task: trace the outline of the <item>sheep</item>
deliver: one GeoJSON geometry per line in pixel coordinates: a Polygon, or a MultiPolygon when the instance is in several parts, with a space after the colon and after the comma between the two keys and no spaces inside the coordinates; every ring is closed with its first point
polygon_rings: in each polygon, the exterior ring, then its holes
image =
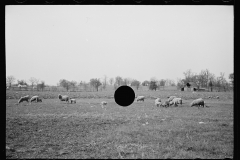
{"type": "Polygon", "coordinates": [[[155,104],[158,108],[161,104],[161,102],[155,102],[155,104]]]}
{"type": "Polygon", "coordinates": [[[34,101],[38,102],[42,102],[42,99],[38,97],[40,96],[33,96],[30,100],[30,102],[34,101]]]}
{"type": "Polygon", "coordinates": [[[101,103],[102,109],[103,107],[103,106],[107,105],[107,102],[106,101],[102,101],[101,103]]]}
{"type": "Polygon", "coordinates": [[[168,100],[164,101],[164,102],[159,105],[165,107],[169,107],[169,105],[170,105],[168,100]]]}
{"type": "Polygon", "coordinates": [[[61,101],[65,101],[69,103],[69,97],[67,95],[63,95],[63,96],[59,94],[58,97],[61,101]]]}
{"type": "Polygon", "coordinates": [[[170,106],[174,104],[173,100],[172,102],[171,100],[169,103],[170,106]]]}
{"type": "Polygon", "coordinates": [[[216,96],[217,99],[219,99],[219,96],[216,96]]]}
{"type": "Polygon", "coordinates": [[[158,107],[161,103],[160,104],[161,100],[162,99],[158,98],[155,100],[155,105],[158,107]]]}
{"type": "Polygon", "coordinates": [[[174,96],[169,96],[171,97],[167,97],[169,102],[173,100],[173,99],[178,97],[174,96]]]}
{"type": "Polygon", "coordinates": [[[198,98],[200,99],[197,99],[191,102],[190,105],[191,107],[196,106],[200,107],[199,106],[205,107],[204,106],[204,100],[202,98],[198,98]]]}
{"type": "Polygon", "coordinates": [[[30,102],[29,101],[30,98],[29,95],[27,95],[22,97],[21,97],[18,102],[18,104],[24,101],[30,102]]]}
{"type": "Polygon", "coordinates": [[[72,103],[76,103],[76,99],[71,98],[68,100],[72,103]]]}
{"type": "Polygon", "coordinates": [[[145,97],[143,96],[138,96],[136,99],[136,101],[144,101],[145,97]]]}
{"type": "Polygon", "coordinates": [[[180,98],[175,98],[170,102],[172,102],[171,105],[172,103],[176,106],[179,106],[176,104],[181,104],[182,106],[182,99],[180,98]]]}

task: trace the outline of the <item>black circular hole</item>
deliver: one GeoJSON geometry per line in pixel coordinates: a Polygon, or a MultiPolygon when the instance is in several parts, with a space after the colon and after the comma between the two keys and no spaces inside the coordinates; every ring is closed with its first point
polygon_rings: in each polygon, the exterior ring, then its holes
{"type": "Polygon", "coordinates": [[[127,86],[121,86],[115,91],[114,95],[115,101],[118,105],[125,107],[129,106],[130,105],[134,102],[135,98],[135,94],[133,89],[131,87],[127,86]]]}

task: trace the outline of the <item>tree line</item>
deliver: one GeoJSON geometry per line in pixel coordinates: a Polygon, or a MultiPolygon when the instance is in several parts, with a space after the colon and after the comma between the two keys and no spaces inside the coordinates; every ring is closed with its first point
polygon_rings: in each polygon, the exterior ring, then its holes
{"type": "MultiPolygon", "coordinates": [[[[57,91],[57,87],[61,86],[67,91],[71,90],[75,91],[78,86],[80,86],[86,91],[90,87],[94,88],[97,92],[101,87],[101,90],[105,90],[108,85],[112,85],[115,90],[119,87],[125,85],[134,87],[138,90],[140,86],[147,86],[151,90],[164,89],[165,86],[177,86],[179,89],[185,86],[189,82],[193,82],[197,84],[198,88],[202,88],[204,87],[212,90],[213,87],[217,88],[219,91],[222,87],[225,91],[232,85],[233,88],[234,78],[234,74],[232,73],[229,75],[230,83],[228,83],[224,76],[224,73],[220,73],[220,76],[217,77],[207,69],[201,71],[199,74],[193,73],[190,69],[183,73],[184,77],[183,79],[178,79],[176,85],[173,80],[169,79],[161,79],[159,80],[153,76],[150,80],[146,80],[141,83],[141,82],[135,79],[129,78],[125,78],[118,76],[114,78],[109,78],[109,80],[105,74],[103,78],[91,78],[88,82],[82,81],[78,82],[73,80],[71,81],[64,79],[60,79],[56,86],[53,86],[52,89],[53,91],[57,91]]],[[[21,84],[22,85],[32,86],[30,87],[36,86],[36,90],[42,90],[47,86],[44,81],[40,81],[39,79],[31,77],[29,80],[29,84],[24,80],[17,80],[17,85],[21,84]]],[[[13,76],[7,76],[6,81],[10,88],[17,79],[13,76]]]]}
{"type": "Polygon", "coordinates": [[[183,79],[179,79],[177,80],[177,84],[178,88],[186,87],[184,86],[189,82],[193,82],[197,85],[198,89],[201,88],[205,88],[208,90],[212,91],[214,87],[217,91],[223,90],[224,91],[229,90],[229,88],[233,88],[234,84],[234,73],[229,74],[228,79],[229,77],[230,82],[227,81],[224,74],[221,71],[219,76],[216,76],[207,69],[203,70],[201,70],[199,74],[193,72],[189,69],[185,72],[183,72],[184,76],[184,78],[183,79]]]}

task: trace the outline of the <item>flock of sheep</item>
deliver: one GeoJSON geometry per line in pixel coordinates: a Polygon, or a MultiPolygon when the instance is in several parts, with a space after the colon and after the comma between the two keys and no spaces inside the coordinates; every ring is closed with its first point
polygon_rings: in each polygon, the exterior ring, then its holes
{"type": "MultiPolygon", "coordinates": [[[[155,99],[155,104],[158,108],[159,106],[168,107],[172,105],[177,106],[179,105],[177,104],[181,104],[182,106],[182,98],[179,98],[175,96],[171,96],[166,98],[168,98],[168,99],[162,102],[160,98],[155,99]]],[[[196,106],[201,107],[199,106],[205,107],[203,106],[207,107],[203,99],[202,98],[198,98],[200,99],[197,99],[191,102],[190,105],[191,107],[196,106]]],[[[143,96],[138,96],[136,99],[136,101],[144,101],[145,97],[143,96]]]]}
{"type": "MultiPolygon", "coordinates": [[[[162,102],[160,98],[155,99],[155,104],[158,108],[160,106],[164,107],[168,107],[172,105],[177,106],[180,104],[182,105],[182,98],[181,98],[174,96],[169,96],[167,100],[163,101],[162,102]]],[[[29,95],[27,95],[22,97],[21,97],[18,102],[18,104],[24,101],[30,102],[30,103],[34,101],[37,102],[42,102],[42,99],[38,96],[33,96],[31,99],[29,95]]],[[[202,97],[191,102],[190,105],[191,107],[196,106],[201,107],[199,106],[205,107],[203,106],[207,107],[202,97]]],[[[60,101],[65,101],[69,103],[76,103],[76,99],[70,98],[66,95],[62,95],[60,94],[59,93],[58,98],[60,101]]],[[[144,102],[145,97],[143,96],[138,96],[137,98],[136,96],[136,101],[142,101],[144,102]]],[[[107,103],[106,101],[105,101],[103,101],[100,103],[102,107],[108,104],[107,103]]],[[[218,96],[217,98],[219,98],[218,96]]]]}

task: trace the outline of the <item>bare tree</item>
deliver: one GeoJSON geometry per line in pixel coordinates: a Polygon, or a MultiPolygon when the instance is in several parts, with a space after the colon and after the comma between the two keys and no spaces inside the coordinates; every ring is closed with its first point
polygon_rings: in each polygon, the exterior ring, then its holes
{"type": "Polygon", "coordinates": [[[109,84],[112,85],[114,84],[114,78],[110,78],[109,80],[109,84]]]}
{"type": "Polygon", "coordinates": [[[92,85],[95,89],[96,87],[97,92],[100,85],[101,86],[102,85],[99,79],[95,78],[96,79],[93,78],[91,79],[90,80],[91,87],[92,85]]]}
{"type": "Polygon", "coordinates": [[[30,84],[31,82],[32,89],[33,91],[33,87],[35,83],[36,79],[37,78],[31,77],[29,80],[30,84]]]}
{"type": "Polygon", "coordinates": [[[6,81],[9,85],[10,88],[11,86],[15,81],[16,80],[14,76],[10,75],[12,76],[7,76],[6,79],[6,81]]]}
{"type": "Polygon", "coordinates": [[[119,76],[118,75],[115,79],[115,85],[114,83],[115,89],[122,85],[123,83],[123,79],[119,76]]]}
{"type": "Polygon", "coordinates": [[[70,87],[74,89],[73,90],[74,92],[77,85],[77,82],[72,80],[70,83],[70,87]]]}
{"type": "Polygon", "coordinates": [[[140,82],[136,80],[132,80],[131,85],[131,86],[135,86],[137,90],[138,90],[141,83],[140,82]]]}
{"type": "Polygon", "coordinates": [[[142,82],[142,86],[147,86],[151,83],[149,81],[145,80],[146,81],[142,82]]]}
{"type": "Polygon", "coordinates": [[[37,92],[39,88],[39,85],[38,85],[40,81],[40,79],[35,78],[35,83],[37,87],[37,92]]]}
{"type": "Polygon", "coordinates": [[[40,88],[43,92],[43,90],[46,86],[44,80],[43,82],[42,80],[40,84],[38,84],[38,88],[40,88]]]}
{"type": "Polygon", "coordinates": [[[107,83],[107,76],[105,74],[103,80],[102,84],[102,88],[105,89],[106,89],[107,83]]]}
{"type": "Polygon", "coordinates": [[[59,83],[60,85],[61,86],[67,90],[68,91],[71,85],[69,81],[64,79],[60,79],[59,83]]]}
{"type": "Polygon", "coordinates": [[[167,82],[163,79],[162,78],[159,82],[159,86],[162,86],[164,90],[165,82],[167,82]]]}
{"type": "Polygon", "coordinates": [[[123,81],[123,85],[125,85],[129,86],[131,84],[132,80],[131,78],[124,78],[123,81]]]}

